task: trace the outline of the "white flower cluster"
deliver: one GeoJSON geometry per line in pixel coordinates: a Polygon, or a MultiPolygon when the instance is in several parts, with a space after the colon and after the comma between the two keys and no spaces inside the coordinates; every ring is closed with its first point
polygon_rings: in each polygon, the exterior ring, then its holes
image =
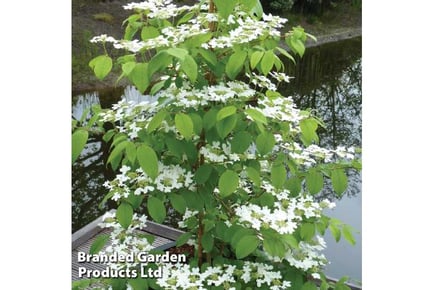
{"type": "Polygon", "coordinates": [[[90,41],[92,43],[105,42],[109,42],[116,43],[117,41],[117,40],[110,36],[105,35],[107,34],[101,34],[103,35],[93,37],[90,41]]]}
{"type": "Polygon", "coordinates": [[[185,228],[187,227],[186,223],[191,217],[195,217],[198,213],[198,211],[191,210],[187,208],[186,209],[181,221],[178,222],[178,226],[181,228],[185,228]]]}
{"type": "Polygon", "coordinates": [[[270,79],[263,75],[258,75],[254,72],[250,73],[252,74],[246,74],[246,76],[250,78],[251,83],[257,87],[267,89],[271,91],[276,91],[277,89],[276,85],[273,83],[272,83],[270,79]]]}
{"type": "MultiPolygon", "coordinates": [[[[187,81],[183,88],[177,88],[173,83],[169,88],[162,90],[154,96],[145,99],[138,103],[133,101],[128,101],[124,99],[113,105],[111,110],[107,110],[100,113],[100,121],[116,123],[116,127],[119,131],[127,134],[131,140],[138,137],[138,132],[143,129],[146,129],[149,122],[158,110],[171,105],[183,108],[198,108],[201,106],[207,106],[216,103],[224,103],[232,101],[241,102],[245,101],[253,97],[257,92],[249,87],[248,84],[238,81],[231,81],[224,84],[222,83],[216,85],[203,87],[202,89],[193,89],[187,81]],[[166,100],[162,103],[158,102],[162,99],[166,100]]],[[[175,126],[170,126],[165,120],[162,123],[165,132],[176,132],[175,126]]]]}
{"type": "Polygon", "coordinates": [[[239,222],[243,223],[247,226],[259,231],[262,228],[271,228],[281,234],[292,234],[296,229],[303,218],[321,217],[321,212],[326,208],[330,209],[334,207],[335,204],[326,200],[316,203],[310,195],[301,195],[295,198],[290,196],[290,192],[285,189],[277,191],[270,183],[263,181],[262,187],[266,192],[271,194],[276,197],[277,201],[274,204],[272,210],[268,207],[262,207],[255,204],[243,205],[235,208],[235,213],[239,218],[239,222]]]}
{"type": "Polygon", "coordinates": [[[232,101],[242,102],[254,96],[256,91],[252,89],[245,83],[238,81],[232,81],[210,86],[206,86],[200,89],[191,88],[186,84],[183,88],[178,88],[174,85],[170,86],[168,89],[160,91],[156,96],[160,98],[167,98],[171,104],[179,107],[192,108],[197,108],[201,106],[207,106],[215,102],[224,103],[232,101]]]}
{"type": "Polygon", "coordinates": [[[124,10],[139,10],[144,11],[147,17],[151,18],[166,19],[180,15],[183,11],[190,10],[197,8],[197,6],[185,6],[177,7],[176,5],[172,4],[172,0],[148,0],[143,2],[137,3],[133,2],[123,6],[124,10]]]}
{"type": "MultiPolygon", "coordinates": [[[[146,227],[147,217],[145,214],[140,216],[134,213],[130,226],[125,230],[116,220],[116,213],[114,212],[107,212],[103,217],[103,221],[99,225],[100,227],[112,229],[110,236],[110,244],[99,253],[103,255],[110,255],[114,254],[126,256],[131,255],[135,256],[139,253],[144,252],[148,252],[153,248],[146,238],[137,231],[146,227]]],[[[132,269],[140,264],[137,262],[126,262],[122,263],[118,262],[107,262],[108,266],[115,270],[124,269],[132,269]]]]}
{"type": "Polygon", "coordinates": [[[120,133],[126,133],[130,139],[134,139],[138,137],[138,132],[146,127],[149,122],[161,106],[156,100],[156,98],[149,98],[148,100],[144,100],[139,103],[132,101],[127,101],[124,99],[113,105],[111,110],[107,110],[99,114],[100,121],[116,123],[116,127],[120,133]]]}
{"type": "MultiPolygon", "coordinates": [[[[250,80],[251,84],[252,84],[256,87],[272,91],[277,91],[277,87],[268,77],[263,75],[259,75],[254,72],[252,72],[249,74],[246,73],[246,75],[250,80]]],[[[290,79],[290,77],[286,74],[272,71],[268,74],[273,78],[279,83],[281,82],[285,82],[289,83],[290,79]]]]}
{"type": "Polygon", "coordinates": [[[197,266],[192,268],[186,264],[165,264],[163,270],[163,277],[157,279],[157,283],[166,290],[191,289],[206,290],[213,286],[222,286],[226,289],[232,290],[236,289],[234,285],[237,281],[247,284],[253,282],[258,287],[268,286],[268,288],[273,290],[288,289],[292,284],[288,281],[282,281],[282,274],[278,271],[273,271],[273,266],[260,263],[248,262],[244,264],[242,269],[238,269],[233,265],[224,265],[212,267],[208,267],[202,274],[197,266]]]}
{"type": "Polygon", "coordinates": [[[212,144],[208,144],[205,146],[201,147],[200,152],[208,163],[227,163],[231,164],[234,162],[241,161],[240,157],[245,158],[241,154],[231,153],[231,147],[230,143],[221,143],[215,140],[212,144]]]}
{"type": "Polygon", "coordinates": [[[288,250],[283,258],[276,257],[272,257],[267,253],[265,253],[270,260],[274,262],[280,262],[284,260],[288,261],[290,265],[304,271],[315,272],[328,263],[328,262],[324,254],[319,253],[326,248],[326,244],[324,240],[321,236],[316,235],[310,242],[302,241],[300,242],[297,249],[292,249],[288,250]]]}
{"type": "Polygon", "coordinates": [[[228,35],[223,35],[212,39],[208,42],[201,45],[204,49],[215,48],[224,48],[233,47],[234,45],[246,43],[250,42],[264,36],[280,37],[280,32],[277,28],[281,28],[288,19],[281,18],[277,16],[263,14],[263,21],[253,19],[249,16],[245,16],[245,13],[239,12],[234,17],[230,17],[227,21],[229,25],[233,23],[239,24],[234,29],[230,30],[228,35]]]}
{"type": "Polygon", "coordinates": [[[129,166],[122,166],[120,174],[116,175],[116,178],[111,181],[105,181],[104,186],[109,189],[113,200],[118,201],[121,197],[126,198],[133,192],[135,195],[146,194],[155,190],[167,193],[174,191],[181,188],[186,188],[190,190],[194,190],[195,186],[193,182],[193,174],[177,164],[175,165],[165,165],[159,162],[158,170],[159,174],[153,181],[141,168],[136,169],[134,173],[129,166]]]}
{"type": "Polygon", "coordinates": [[[160,107],[160,106],[156,100],[149,100],[143,101],[138,104],[132,101],[126,101],[124,98],[117,103],[113,105],[111,110],[108,110],[100,113],[100,121],[105,122],[120,122],[124,123],[128,121],[134,120],[139,122],[143,122],[154,115],[160,107]]]}
{"type": "Polygon", "coordinates": [[[326,249],[326,244],[324,239],[320,236],[316,235],[314,239],[309,242],[301,241],[299,244],[299,249],[295,249],[287,252],[284,258],[286,260],[293,266],[304,271],[315,271],[321,267],[327,264],[327,260],[324,254],[319,253],[326,249]]]}
{"type": "Polygon", "coordinates": [[[307,167],[310,167],[316,164],[318,159],[326,163],[333,162],[336,157],[343,158],[350,160],[355,159],[355,151],[353,147],[346,148],[341,146],[334,150],[320,147],[318,145],[312,144],[305,148],[304,148],[297,142],[294,141],[290,143],[284,142],[279,144],[280,149],[285,150],[295,163],[301,164],[307,167]]]}
{"type": "MultiPolygon", "coordinates": [[[[202,44],[202,48],[228,48],[238,44],[247,43],[265,36],[280,37],[280,29],[287,20],[281,17],[263,14],[263,20],[256,20],[248,16],[244,12],[238,11],[226,20],[221,19],[216,13],[209,13],[205,11],[200,13],[194,18],[176,27],[169,26],[162,29],[160,36],[142,41],[136,39],[132,40],[117,40],[110,36],[104,35],[93,37],[91,42],[112,42],[115,49],[125,49],[131,52],[135,53],[146,50],[164,47],[173,47],[183,42],[188,38],[197,35],[209,32],[208,23],[220,21],[226,22],[235,26],[229,33],[212,39],[207,42],[202,44]]],[[[176,7],[171,0],[151,0],[138,3],[129,3],[123,7],[128,10],[135,9],[143,11],[148,18],[165,19],[176,17],[186,11],[198,9],[198,5],[176,7]]]]}

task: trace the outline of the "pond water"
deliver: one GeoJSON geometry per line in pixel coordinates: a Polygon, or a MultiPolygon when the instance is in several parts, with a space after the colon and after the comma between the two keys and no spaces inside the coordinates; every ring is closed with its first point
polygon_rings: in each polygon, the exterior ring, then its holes
{"type": "MultiPolygon", "coordinates": [[[[311,108],[323,119],[327,126],[319,132],[321,146],[332,148],[340,145],[361,147],[362,118],[361,113],[362,102],[361,81],[361,37],[323,45],[307,49],[305,55],[295,66],[289,63],[286,66],[290,75],[295,77],[290,84],[279,87],[279,91],[284,95],[292,96],[299,108],[311,108]]],[[[341,220],[350,225],[357,231],[355,235],[357,245],[351,246],[344,239],[337,243],[327,231],[325,238],[327,243],[327,248],[324,253],[331,263],[326,268],[327,276],[335,277],[349,276],[354,284],[362,280],[362,260],[361,256],[362,238],[362,224],[361,209],[362,198],[360,173],[350,172],[349,176],[348,189],[340,199],[334,196],[331,189],[331,185],[327,183],[320,195],[335,200],[337,207],[326,214],[341,220]]],[[[113,178],[115,174],[103,164],[109,150],[100,141],[98,137],[93,137],[84,152],[73,166],[72,173],[72,232],[76,231],[115,205],[109,203],[103,208],[99,210],[98,205],[107,191],[102,185],[105,180],[113,178]]],[[[108,108],[122,98],[133,100],[141,97],[132,88],[126,87],[79,94],[73,96],[72,113],[74,117],[79,118],[85,108],[93,104],[99,104],[104,108],[108,108]]]]}

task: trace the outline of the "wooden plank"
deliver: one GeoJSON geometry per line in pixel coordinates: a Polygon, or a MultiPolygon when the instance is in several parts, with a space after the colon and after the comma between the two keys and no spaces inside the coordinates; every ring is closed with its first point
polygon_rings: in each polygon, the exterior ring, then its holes
{"type": "Polygon", "coordinates": [[[163,237],[168,239],[175,240],[182,234],[185,232],[165,225],[159,224],[156,223],[151,221],[146,221],[146,227],[142,230],[144,230],[155,235],[163,237]]]}
{"type": "MultiPolygon", "coordinates": [[[[72,281],[79,280],[78,273],[79,266],[91,270],[93,269],[104,270],[107,265],[100,263],[78,263],[78,252],[83,252],[88,253],[91,246],[94,241],[99,235],[111,233],[111,228],[100,228],[99,225],[102,221],[102,215],[76,232],[72,236],[72,281]]],[[[149,221],[147,221],[147,227],[136,231],[139,232],[155,236],[155,240],[151,246],[159,250],[164,250],[170,248],[174,242],[170,237],[177,237],[183,232],[178,230],[149,221]]],[[[110,244],[111,240],[110,238],[104,249],[110,244]]]]}
{"type": "Polygon", "coordinates": [[[73,233],[72,236],[72,248],[73,250],[77,248],[77,247],[91,238],[97,234],[101,229],[98,225],[102,222],[102,220],[103,216],[101,216],[96,219],[79,230],[73,233]]]}

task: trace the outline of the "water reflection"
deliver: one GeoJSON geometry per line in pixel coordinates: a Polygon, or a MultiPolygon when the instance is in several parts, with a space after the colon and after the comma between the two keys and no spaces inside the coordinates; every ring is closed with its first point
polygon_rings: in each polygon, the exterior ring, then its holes
{"type": "MultiPolygon", "coordinates": [[[[361,37],[346,41],[328,44],[307,50],[306,54],[296,67],[288,63],[289,74],[295,77],[290,84],[279,88],[283,94],[292,96],[298,107],[303,109],[312,108],[328,127],[319,129],[320,145],[329,148],[334,148],[339,145],[361,147],[362,119],[361,111],[362,105],[361,74],[361,37]]],[[[329,259],[331,263],[326,269],[327,276],[336,277],[349,276],[354,283],[362,280],[361,266],[362,262],[361,255],[362,240],[361,235],[362,224],[361,217],[361,176],[359,172],[350,171],[348,175],[348,188],[341,198],[335,197],[330,182],[326,181],[324,188],[317,197],[333,199],[338,206],[325,214],[337,218],[350,225],[357,231],[355,235],[357,245],[351,246],[345,241],[336,243],[333,237],[327,232],[325,238],[328,246],[324,253],[329,259]]]]}
{"type": "MultiPolygon", "coordinates": [[[[331,148],[341,145],[361,147],[362,142],[361,137],[362,124],[361,107],[362,102],[361,91],[361,39],[357,38],[347,41],[339,42],[308,49],[305,55],[295,67],[290,64],[286,65],[289,70],[289,74],[295,77],[290,84],[279,88],[282,94],[292,96],[299,108],[312,108],[328,127],[319,130],[320,146],[331,148]]],[[[107,191],[102,186],[105,180],[114,178],[112,170],[106,167],[104,162],[108,155],[108,147],[101,142],[101,136],[92,136],[88,145],[73,167],[72,184],[72,228],[73,232],[85,225],[114,205],[109,203],[105,208],[99,210],[98,206],[107,191]]],[[[354,281],[361,280],[361,232],[356,235],[357,243],[355,247],[350,246],[344,241],[336,244],[330,234],[325,234],[328,247],[324,254],[331,260],[331,264],[326,268],[326,273],[333,277],[350,276],[354,281]]],[[[352,170],[349,174],[348,188],[343,197],[338,199],[331,189],[331,185],[327,182],[324,189],[318,196],[334,199],[337,204],[337,208],[328,214],[349,224],[357,230],[361,231],[361,175],[352,170]]],[[[72,114],[74,118],[80,118],[85,108],[94,104],[100,104],[102,108],[108,108],[122,98],[136,102],[142,102],[143,98],[133,87],[126,87],[100,91],[96,93],[82,93],[73,98],[72,114]]],[[[171,219],[167,224],[174,224],[176,216],[170,214],[171,219]]]]}

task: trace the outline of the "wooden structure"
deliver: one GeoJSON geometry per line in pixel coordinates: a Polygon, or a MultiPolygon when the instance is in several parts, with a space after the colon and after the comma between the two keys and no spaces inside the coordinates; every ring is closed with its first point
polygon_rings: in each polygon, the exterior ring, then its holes
{"type": "MultiPolygon", "coordinates": [[[[72,281],[78,280],[78,267],[84,267],[87,269],[94,269],[105,270],[105,264],[93,263],[78,263],[77,260],[78,252],[83,252],[88,253],[91,246],[95,239],[100,235],[110,233],[111,230],[107,228],[101,228],[98,226],[102,221],[102,216],[95,220],[74,233],[72,236],[72,281]]],[[[155,239],[152,245],[155,248],[159,250],[165,250],[171,247],[175,246],[175,240],[184,232],[173,228],[152,222],[153,221],[146,221],[146,228],[141,232],[155,236],[155,239]]]]}

